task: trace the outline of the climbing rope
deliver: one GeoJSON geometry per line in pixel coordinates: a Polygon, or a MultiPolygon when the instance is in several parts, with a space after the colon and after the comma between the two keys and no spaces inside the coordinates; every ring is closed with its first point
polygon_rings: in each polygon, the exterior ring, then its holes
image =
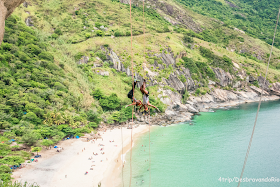
{"type": "Polygon", "coordinates": [[[258,106],[258,110],[257,111],[253,128],[251,136],[247,150],[243,166],[242,170],[238,184],[238,187],[240,187],[242,177],[243,177],[244,172],[246,165],[250,150],[254,133],[257,121],[260,108],[262,100],[263,93],[264,89],[264,84],[265,84],[268,72],[268,70],[271,58],[273,47],[275,39],[275,37],[279,20],[280,11],[280,7],[279,9],[278,16],[277,15],[277,20],[275,28],[273,40],[270,53],[269,60],[267,64],[266,72],[265,74],[265,78],[262,86],[262,90],[258,106]]]}
{"type": "MultiPolygon", "coordinates": [[[[132,25],[131,10],[131,0],[130,1],[130,17],[131,33],[131,62],[132,72],[131,76],[132,74],[132,78],[133,94],[133,100],[134,98],[134,84],[133,69],[133,55],[132,40],[133,35],[132,34],[132,25]]],[[[130,159],[130,176],[129,187],[131,187],[132,173],[132,146],[133,140],[132,136],[133,130],[132,124],[133,126],[133,109],[132,111],[132,118],[131,133],[131,144],[130,159]]]]}

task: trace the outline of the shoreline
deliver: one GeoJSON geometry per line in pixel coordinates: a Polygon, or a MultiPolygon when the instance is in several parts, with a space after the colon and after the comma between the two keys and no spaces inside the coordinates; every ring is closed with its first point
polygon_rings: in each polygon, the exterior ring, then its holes
{"type": "MultiPolygon", "coordinates": [[[[39,162],[27,164],[27,167],[15,171],[12,176],[14,181],[19,181],[23,182],[36,183],[42,187],[58,187],[81,186],[88,187],[97,186],[100,181],[103,187],[119,187],[122,183],[122,156],[125,156],[131,149],[130,139],[131,137],[131,129],[127,129],[127,126],[122,126],[123,136],[123,150],[122,152],[121,135],[121,131],[120,126],[114,126],[113,129],[107,129],[106,131],[102,128],[97,132],[101,134],[101,138],[95,141],[95,143],[87,142],[86,139],[91,137],[89,133],[79,139],[73,139],[61,141],[56,145],[65,149],[58,153],[54,148],[40,152],[43,157],[38,159],[39,162]],[[93,156],[93,152],[100,154],[97,156],[93,156]],[[104,152],[107,154],[101,155],[100,152],[104,152]],[[98,144],[104,144],[104,146],[98,146],[98,144]],[[104,150],[100,151],[100,148],[104,148],[104,150]],[[88,174],[84,175],[87,170],[88,174]],[[92,157],[92,161],[88,159],[92,157]],[[89,170],[92,166],[93,170],[89,170]],[[113,139],[115,141],[110,143],[113,139]]],[[[149,125],[141,125],[135,120],[133,131],[133,145],[138,137],[149,131],[149,125]]],[[[215,103],[216,107],[212,106],[208,108],[215,108],[236,106],[247,103],[256,102],[259,100],[248,100],[244,102],[238,102],[234,101],[215,103]]],[[[271,96],[273,97],[265,97],[263,101],[279,100],[279,97],[271,96]]],[[[153,119],[159,121],[160,119],[154,116],[153,119]]],[[[129,167],[129,165],[126,166],[124,162],[124,167],[129,167]]],[[[174,121],[167,120],[171,123],[174,121]]],[[[152,124],[157,125],[153,121],[152,124]]]]}
{"type": "MultiPolygon", "coordinates": [[[[55,152],[56,149],[47,150],[40,153],[43,156],[35,163],[29,163],[26,167],[15,171],[12,176],[14,181],[33,183],[37,183],[41,187],[60,187],[79,186],[88,187],[97,186],[101,181],[102,187],[110,187],[117,186],[122,183],[120,178],[122,162],[121,157],[122,153],[121,136],[121,131],[120,127],[115,127],[114,129],[103,131],[97,131],[101,134],[102,138],[94,141],[95,143],[88,142],[85,140],[91,136],[87,134],[79,139],[62,141],[57,145],[65,149],[61,152],[55,152]],[[98,153],[97,157],[93,155],[93,152],[98,153]],[[99,144],[105,145],[100,147],[99,144]],[[88,174],[84,175],[87,170],[88,174]],[[101,154],[102,151],[106,154],[101,154]]],[[[127,127],[122,127],[123,135],[123,150],[124,154],[130,150],[131,129],[127,129],[127,127]]],[[[133,142],[141,135],[149,130],[149,125],[141,125],[133,128],[133,142]]],[[[127,167],[124,163],[124,167],[127,167]]]]}

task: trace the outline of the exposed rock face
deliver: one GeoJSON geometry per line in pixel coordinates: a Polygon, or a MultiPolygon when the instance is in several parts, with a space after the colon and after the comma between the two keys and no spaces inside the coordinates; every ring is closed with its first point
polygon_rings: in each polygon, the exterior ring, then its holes
{"type": "Polygon", "coordinates": [[[262,88],[267,91],[270,91],[270,87],[269,89],[270,84],[269,81],[266,80],[265,82],[265,78],[261,76],[259,76],[257,80],[258,80],[258,85],[259,83],[260,88],[262,88]]]}
{"type": "Polygon", "coordinates": [[[27,17],[29,18],[26,18],[25,22],[27,26],[32,27],[30,26],[34,26],[33,23],[32,18],[31,17],[27,17]]]}
{"type": "MultiPolygon", "coordinates": [[[[261,95],[262,91],[262,89],[258,88],[255,86],[250,86],[250,88],[256,92],[260,95],[261,95]]],[[[266,96],[268,96],[270,94],[264,90],[266,89],[263,90],[263,95],[266,96]]]]}
{"type": "Polygon", "coordinates": [[[110,75],[108,71],[104,71],[96,70],[94,72],[97,74],[104,76],[109,76],[110,75]]]}
{"type": "Polygon", "coordinates": [[[271,91],[270,89],[271,93],[272,94],[279,96],[280,96],[280,83],[276,82],[277,83],[273,83],[272,86],[271,91]]]}
{"type": "Polygon", "coordinates": [[[6,19],[11,15],[15,8],[19,6],[19,5],[25,1],[26,0],[0,0],[0,46],[2,42],[3,41],[5,24],[5,19],[6,19]]]}
{"type": "MultiPolygon", "coordinates": [[[[161,60],[155,60],[152,68],[162,70],[172,65],[173,70],[168,79],[162,78],[162,82],[157,82],[156,77],[158,73],[152,71],[145,66],[144,69],[147,73],[147,79],[151,81],[148,86],[155,85],[159,85],[158,96],[163,103],[169,106],[166,111],[165,115],[155,118],[152,123],[160,125],[176,123],[182,122],[190,120],[192,115],[202,111],[207,112],[210,108],[214,108],[232,106],[243,103],[259,101],[261,89],[254,86],[248,87],[248,83],[253,84],[256,80],[260,86],[264,85],[263,101],[280,99],[280,83],[275,83],[271,85],[268,81],[264,81],[264,77],[260,76],[256,78],[252,76],[247,76],[246,72],[238,67],[235,70],[237,74],[235,75],[244,80],[236,81],[236,77],[220,68],[212,68],[216,76],[217,81],[209,80],[208,84],[211,91],[205,95],[199,96],[190,96],[187,102],[189,104],[182,104],[182,95],[185,90],[191,92],[195,91],[200,83],[197,81],[192,79],[189,69],[184,67],[176,68],[176,57],[168,50],[154,56],[161,60]],[[222,87],[231,86],[234,88],[242,88],[247,91],[233,91],[223,90],[222,87]],[[186,82],[184,83],[179,79],[182,75],[186,78],[186,82]],[[165,88],[164,86],[168,86],[174,89],[173,91],[165,88]],[[222,88],[214,88],[217,86],[222,88]]],[[[118,56],[111,49],[107,50],[102,49],[107,55],[107,61],[111,61],[113,68],[119,71],[125,72],[126,74],[131,76],[131,72],[129,68],[125,68],[118,56]]],[[[138,84],[139,88],[144,79],[136,73],[136,77],[141,80],[138,84]]],[[[139,123],[147,123],[141,117],[139,123]]]]}
{"type": "MultiPolygon", "coordinates": [[[[176,25],[177,24],[181,24],[185,26],[187,28],[191,29],[196,32],[201,32],[203,29],[195,22],[194,18],[193,18],[189,15],[188,14],[185,9],[183,9],[179,6],[173,5],[175,4],[170,4],[166,2],[155,0],[147,0],[149,1],[145,1],[145,6],[146,4],[147,8],[151,8],[157,10],[157,12],[163,16],[166,20],[172,24],[176,25]]],[[[141,0],[132,0],[132,4],[134,4],[136,6],[142,6],[143,1],[141,0]]],[[[128,0],[120,0],[120,2],[125,4],[129,4],[131,2],[128,0]]]]}
{"type": "Polygon", "coordinates": [[[89,60],[89,57],[87,56],[82,56],[81,59],[76,63],[79,65],[83,64],[87,64],[89,60]]]}
{"type": "Polygon", "coordinates": [[[232,77],[229,73],[224,71],[223,69],[219,68],[213,68],[213,70],[216,75],[217,79],[221,80],[220,81],[219,84],[224,87],[225,86],[231,85],[232,83],[233,78],[232,77]]]}

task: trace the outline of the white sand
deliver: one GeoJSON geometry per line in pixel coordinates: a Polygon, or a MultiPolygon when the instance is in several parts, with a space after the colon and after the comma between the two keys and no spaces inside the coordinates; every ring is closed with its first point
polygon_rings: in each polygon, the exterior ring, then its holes
{"type": "MultiPolygon", "coordinates": [[[[38,159],[40,162],[28,164],[28,166],[13,173],[13,177],[18,181],[28,181],[30,184],[35,182],[42,187],[86,187],[97,187],[100,181],[103,187],[113,187],[117,186],[121,183],[120,174],[122,165],[121,156],[122,152],[121,129],[115,129],[113,130],[108,130],[105,132],[99,132],[104,140],[98,139],[95,143],[87,142],[83,139],[62,141],[58,146],[64,147],[63,151],[59,153],[55,152],[55,149],[45,151],[41,153],[43,158],[38,159]],[[98,153],[97,157],[93,155],[93,152],[98,153]],[[103,144],[105,146],[99,146],[99,144],[103,144]],[[100,154],[105,151],[104,155],[100,154]],[[87,170],[88,174],[84,175],[87,170]],[[92,156],[92,160],[88,159],[92,156]],[[93,167],[93,171],[89,169],[93,167]],[[114,142],[108,142],[114,140],[114,142]],[[105,148],[101,151],[99,150],[105,148]],[[85,150],[81,150],[85,148],[85,150]]],[[[122,128],[123,134],[123,153],[125,153],[131,148],[131,129],[122,128]]],[[[138,135],[148,131],[149,127],[145,125],[142,125],[133,129],[133,139],[135,139],[135,135],[138,135]]],[[[129,167],[125,165],[124,167],[129,167]]]]}

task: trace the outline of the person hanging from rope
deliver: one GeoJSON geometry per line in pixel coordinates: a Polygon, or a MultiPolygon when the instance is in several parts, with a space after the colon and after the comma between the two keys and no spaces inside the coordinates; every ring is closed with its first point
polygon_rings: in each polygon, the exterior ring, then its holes
{"type": "Polygon", "coordinates": [[[143,97],[143,103],[139,110],[140,111],[143,105],[146,112],[148,111],[148,106],[150,106],[156,109],[160,112],[160,110],[156,107],[154,105],[150,104],[149,99],[149,91],[146,90],[146,81],[145,78],[141,87],[140,88],[141,93],[142,91],[143,97]]]}
{"type": "Polygon", "coordinates": [[[131,98],[132,104],[125,106],[125,108],[129,107],[130,106],[136,105],[137,106],[142,106],[142,104],[141,100],[137,100],[134,96],[135,87],[137,83],[138,82],[140,81],[136,79],[135,78],[133,86],[132,87],[132,88],[127,95],[130,100],[131,98]]]}

